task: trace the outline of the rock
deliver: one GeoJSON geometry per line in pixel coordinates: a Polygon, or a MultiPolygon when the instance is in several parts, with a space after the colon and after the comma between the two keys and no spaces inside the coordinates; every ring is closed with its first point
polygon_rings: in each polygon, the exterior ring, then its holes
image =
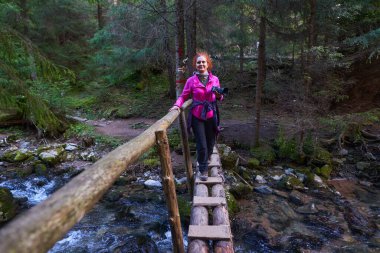
{"type": "Polygon", "coordinates": [[[340,156],[344,156],[348,155],[348,150],[347,150],[343,148],[339,151],[338,155],[339,154],[340,156]]]}
{"type": "Polygon", "coordinates": [[[283,170],[283,167],[278,165],[273,167],[273,168],[277,170],[283,170]]]}
{"type": "Polygon", "coordinates": [[[276,181],[278,181],[282,179],[285,175],[284,174],[282,175],[278,176],[280,175],[275,175],[270,178],[274,179],[276,181]]]}
{"type": "Polygon", "coordinates": [[[321,234],[325,237],[327,238],[336,239],[341,238],[345,231],[345,229],[341,227],[340,223],[338,220],[338,218],[330,215],[328,217],[320,215],[307,215],[309,216],[305,216],[304,221],[307,225],[308,226],[313,227],[313,230],[315,234],[321,234]]]}
{"type": "Polygon", "coordinates": [[[179,179],[175,178],[175,182],[180,185],[183,184],[185,184],[187,181],[187,177],[183,177],[179,179]]]}
{"type": "Polygon", "coordinates": [[[93,151],[86,151],[81,153],[80,154],[80,158],[85,161],[89,161],[94,162],[99,159],[98,155],[93,151]]]}
{"type": "Polygon", "coordinates": [[[18,167],[16,171],[17,175],[18,176],[23,178],[26,177],[30,176],[34,172],[34,168],[31,166],[23,166],[19,168],[18,167]]]}
{"type": "Polygon", "coordinates": [[[360,182],[359,180],[359,184],[364,186],[371,187],[373,184],[370,182],[361,180],[360,182]]]}
{"type": "Polygon", "coordinates": [[[294,190],[290,193],[289,198],[289,200],[293,203],[300,206],[302,205],[306,205],[307,203],[311,201],[312,198],[298,191],[294,190]]]}
{"type": "Polygon", "coordinates": [[[3,154],[2,160],[12,163],[15,163],[22,162],[29,159],[33,157],[33,154],[29,151],[26,149],[18,149],[16,150],[8,151],[3,154]]]}
{"type": "Polygon", "coordinates": [[[315,175],[314,176],[314,182],[315,182],[320,185],[323,185],[323,181],[319,176],[315,175]]]}
{"type": "Polygon", "coordinates": [[[236,152],[235,151],[231,151],[228,155],[222,155],[221,157],[221,161],[223,169],[228,170],[234,170],[236,167],[238,159],[238,156],[236,152]]]}
{"type": "Polygon", "coordinates": [[[285,170],[285,174],[288,175],[294,175],[293,172],[294,174],[294,169],[290,168],[286,169],[285,170]]]}
{"type": "Polygon", "coordinates": [[[369,237],[374,235],[377,229],[376,228],[376,224],[357,209],[353,206],[347,202],[345,204],[344,213],[344,217],[347,222],[350,229],[353,233],[363,235],[369,237]]]}
{"type": "Polygon", "coordinates": [[[33,164],[33,166],[34,170],[37,175],[41,175],[42,176],[47,175],[48,170],[47,169],[46,165],[39,161],[37,161],[37,162],[33,164]]]}
{"type": "Polygon", "coordinates": [[[253,189],[257,192],[264,194],[272,194],[273,190],[273,188],[272,190],[269,186],[265,185],[263,185],[261,186],[256,187],[253,189]]]}
{"type": "Polygon", "coordinates": [[[49,165],[55,165],[65,160],[66,158],[66,153],[63,147],[56,147],[58,148],[50,149],[46,150],[39,153],[39,158],[45,163],[49,165]]]}
{"type": "Polygon", "coordinates": [[[290,237],[288,239],[289,244],[286,248],[287,252],[307,252],[304,250],[320,250],[323,244],[323,240],[313,235],[309,235],[298,233],[292,233],[290,237]]]}
{"type": "Polygon", "coordinates": [[[316,207],[314,203],[309,203],[309,204],[302,206],[298,207],[296,210],[296,212],[303,214],[313,214],[318,213],[318,209],[316,207]]]}
{"type": "Polygon", "coordinates": [[[148,188],[161,188],[162,186],[161,182],[154,180],[148,179],[150,180],[148,180],[144,182],[144,186],[148,188]]]}
{"type": "Polygon", "coordinates": [[[294,189],[303,188],[304,186],[302,182],[297,178],[294,176],[285,176],[277,183],[278,187],[290,190],[294,189]]]}
{"type": "Polygon", "coordinates": [[[1,187],[0,188],[0,224],[5,222],[13,218],[16,214],[16,205],[12,194],[9,189],[1,187]]]}
{"type": "Polygon", "coordinates": [[[247,185],[242,183],[238,183],[237,185],[232,186],[230,190],[229,190],[232,195],[237,199],[241,199],[245,196],[247,196],[250,192],[251,194],[252,189],[248,186],[247,185]]]}
{"type": "Polygon", "coordinates": [[[122,196],[122,193],[119,191],[115,190],[111,190],[109,191],[105,194],[104,199],[105,200],[109,202],[115,202],[119,200],[122,196]]]}
{"type": "Polygon", "coordinates": [[[67,143],[65,149],[67,151],[73,151],[78,149],[78,148],[77,144],[73,143],[67,143]]]}
{"type": "Polygon", "coordinates": [[[285,192],[273,189],[273,192],[272,193],[277,196],[280,197],[287,199],[289,198],[288,194],[285,192]]]}
{"type": "Polygon", "coordinates": [[[306,179],[306,175],[301,173],[297,172],[296,175],[298,179],[302,182],[304,182],[306,179]]]}
{"type": "Polygon", "coordinates": [[[264,184],[268,182],[262,177],[264,176],[258,175],[257,175],[255,179],[255,181],[261,184],[264,184]]]}
{"type": "Polygon", "coordinates": [[[368,162],[357,162],[356,165],[357,169],[360,170],[364,170],[370,167],[372,165],[368,162]]]}
{"type": "Polygon", "coordinates": [[[331,166],[326,164],[326,165],[322,166],[324,167],[318,168],[316,169],[316,173],[320,176],[321,176],[326,179],[328,179],[329,178],[332,171],[332,167],[331,166]]]}
{"type": "Polygon", "coordinates": [[[376,161],[376,158],[372,153],[368,152],[367,153],[366,152],[364,156],[369,160],[376,161]]]}

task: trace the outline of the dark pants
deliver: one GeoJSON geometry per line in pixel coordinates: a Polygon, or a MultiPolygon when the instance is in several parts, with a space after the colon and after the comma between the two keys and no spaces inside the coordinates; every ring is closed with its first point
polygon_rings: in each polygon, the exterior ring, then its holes
{"type": "Polygon", "coordinates": [[[193,116],[191,124],[196,141],[197,156],[197,160],[199,164],[199,170],[201,173],[208,170],[208,159],[211,155],[213,151],[213,148],[215,144],[216,135],[215,120],[212,118],[204,121],[197,118],[193,116]]]}

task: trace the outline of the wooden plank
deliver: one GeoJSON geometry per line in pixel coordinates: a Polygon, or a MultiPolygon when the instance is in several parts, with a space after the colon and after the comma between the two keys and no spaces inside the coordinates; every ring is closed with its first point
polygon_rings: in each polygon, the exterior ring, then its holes
{"type": "Polygon", "coordinates": [[[226,205],[226,199],[221,197],[204,197],[194,196],[193,199],[193,206],[213,206],[226,205]]]}
{"type": "Polygon", "coordinates": [[[217,148],[214,146],[213,150],[213,154],[217,154],[218,152],[217,148]]]}
{"type": "Polygon", "coordinates": [[[208,177],[207,181],[203,181],[198,177],[196,177],[195,183],[198,184],[222,184],[223,182],[223,181],[222,177],[218,176],[219,177],[208,177]]]}
{"type": "Polygon", "coordinates": [[[213,226],[204,226],[190,225],[189,228],[188,238],[194,238],[212,240],[227,240],[231,239],[230,229],[229,226],[225,225],[213,226]]]}

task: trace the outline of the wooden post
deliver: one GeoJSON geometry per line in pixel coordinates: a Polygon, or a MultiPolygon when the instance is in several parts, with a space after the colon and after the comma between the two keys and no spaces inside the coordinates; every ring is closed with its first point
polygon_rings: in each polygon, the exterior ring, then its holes
{"type": "Polygon", "coordinates": [[[176,253],[185,253],[182,232],[180,217],[178,207],[176,194],[171,162],[170,152],[168,140],[165,130],[160,130],[155,132],[156,138],[156,144],[158,148],[158,152],[160,156],[161,165],[162,169],[162,179],[168,207],[169,211],[169,219],[171,227],[172,240],[173,246],[173,251],[176,253]]]}
{"type": "Polygon", "coordinates": [[[190,150],[188,140],[187,123],[186,125],[185,114],[183,110],[182,110],[179,116],[180,126],[180,132],[182,144],[182,148],[185,160],[185,164],[187,176],[187,184],[191,197],[193,194],[193,183],[194,178],[190,153],[190,150]]]}

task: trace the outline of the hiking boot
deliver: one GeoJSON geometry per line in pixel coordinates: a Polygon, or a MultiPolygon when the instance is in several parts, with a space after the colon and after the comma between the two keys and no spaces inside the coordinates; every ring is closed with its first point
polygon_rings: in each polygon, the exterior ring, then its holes
{"type": "Polygon", "coordinates": [[[203,181],[207,181],[208,179],[208,171],[207,170],[205,171],[200,173],[200,180],[203,181]]]}

